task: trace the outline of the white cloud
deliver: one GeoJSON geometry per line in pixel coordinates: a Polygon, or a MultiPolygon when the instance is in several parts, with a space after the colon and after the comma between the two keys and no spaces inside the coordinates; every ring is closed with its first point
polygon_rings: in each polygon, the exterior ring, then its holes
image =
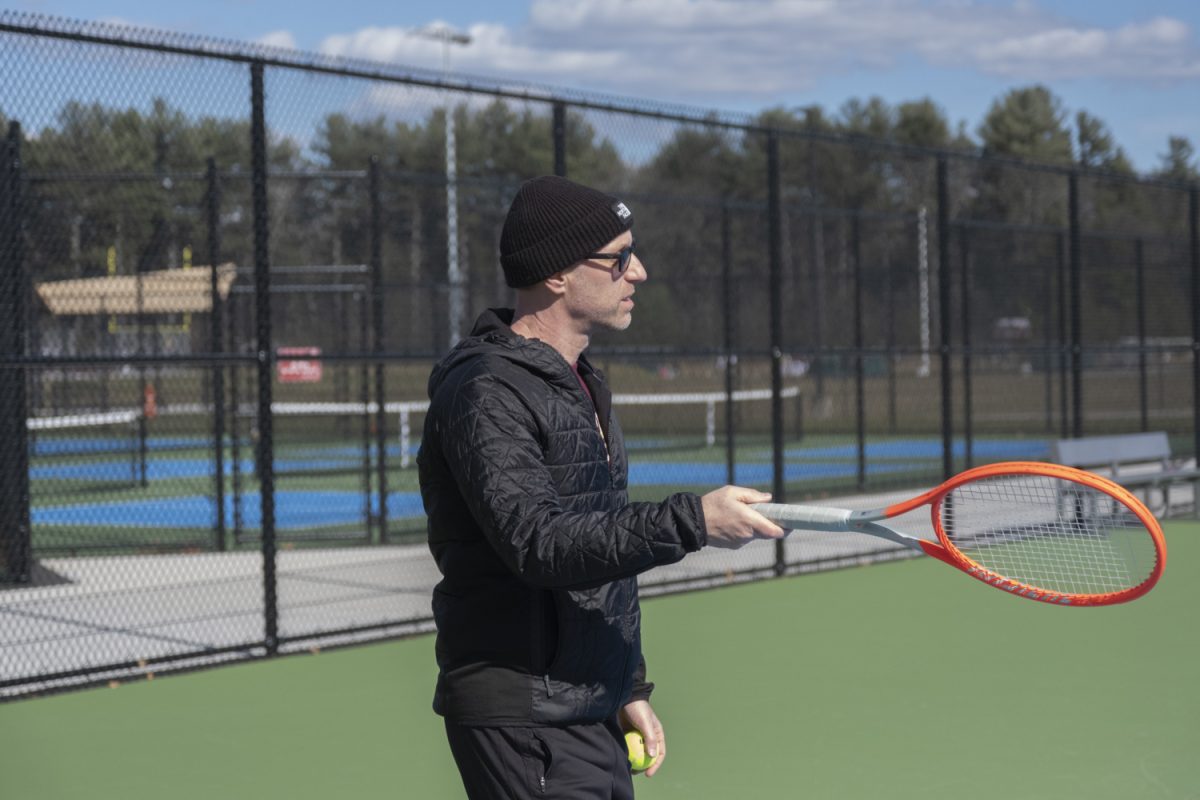
{"type": "MultiPolygon", "coordinates": [[[[452,71],[661,97],[763,96],[806,89],[822,78],[857,70],[886,68],[914,58],[939,67],[974,70],[992,75],[1046,81],[1059,78],[1096,78],[1159,82],[1200,78],[1200,49],[1190,28],[1179,20],[1161,17],[1111,28],[1081,25],[1046,12],[1031,0],[1003,6],[968,0],[533,0],[527,25],[512,28],[483,21],[470,27],[471,45],[449,47],[452,71]]],[[[370,28],[328,37],[319,47],[324,53],[400,63],[437,70],[442,66],[443,44],[416,35],[412,29],[370,28]]]]}
{"type": "MultiPolygon", "coordinates": [[[[372,83],[345,107],[345,114],[354,119],[367,119],[382,116],[386,119],[416,123],[424,121],[433,110],[446,108],[447,98],[445,93],[436,89],[389,83],[372,83]]],[[[494,102],[494,98],[486,94],[472,93],[454,93],[449,96],[449,103],[455,108],[463,107],[473,112],[479,112],[494,102]]],[[[544,103],[533,103],[530,107],[541,114],[547,111],[544,103]]],[[[509,87],[524,92],[525,86],[509,87]]],[[[517,104],[510,100],[506,104],[511,108],[517,104]]]]}
{"type": "Polygon", "coordinates": [[[292,33],[287,30],[276,30],[263,35],[253,41],[258,44],[285,49],[295,50],[299,49],[296,41],[292,33]]]}
{"type": "Polygon", "coordinates": [[[328,55],[346,56],[401,63],[440,70],[444,56],[448,54],[451,67],[455,72],[481,72],[512,74],[571,74],[605,65],[615,66],[621,56],[617,53],[582,50],[539,48],[523,43],[502,25],[480,23],[471,26],[466,32],[472,40],[468,46],[453,44],[447,47],[442,42],[421,36],[416,29],[368,27],[353,33],[334,35],[326,38],[318,49],[328,55]]]}
{"type": "Polygon", "coordinates": [[[1190,29],[1182,22],[1166,18],[1156,18],[1142,24],[1132,23],[1113,30],[1062,27],[999,40],[981,47],[978,56],[980,66],[988,72],[1007,76],[1027,78],[1048,74],[1065,78],[1102,77],[1133,79],[1181,79],[1200,77],[1200,55],[1189,41],[1190,29]]]}

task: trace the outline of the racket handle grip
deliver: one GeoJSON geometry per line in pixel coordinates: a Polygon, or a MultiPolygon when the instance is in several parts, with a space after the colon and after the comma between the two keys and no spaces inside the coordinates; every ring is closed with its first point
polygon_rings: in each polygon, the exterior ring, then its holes
{"type": "Polygon", "coordinates": [[[756,511],[781,527],[791,529],[827,531],[841,531],[849,529],[848,522],[852,514],[851,510],[833,507],[769,503],[761,503],[750,506],[756,511]]]}

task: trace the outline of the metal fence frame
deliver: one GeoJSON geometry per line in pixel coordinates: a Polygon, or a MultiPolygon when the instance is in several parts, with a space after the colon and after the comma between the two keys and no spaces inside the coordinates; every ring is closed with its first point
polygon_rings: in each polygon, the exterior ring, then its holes
{"type": "MultiPolygon", "coordinates": [[[[0,465],[0,528],[3,534],[3,579],[15,587],[30,582],[36,554],[31,543],[29,464],[27,455],[28,375],[36,368],[59,368],[77,364],[128,363],[142,368],[173,364],[208,369],[215,398],[225,396],[229,369],[253,369],[259,436],[255,457],[260,485],[263,625],[262,638],[235,646],[0,681],[0,690],[26,691],[31,686],[84,684],[117,674],[213,659],[273,656],[298,643],[428,629],[429,618],[399,620],[288,637],[279,631],[273,393],[273,377],[277,356],[269,298],[273,288],[267,183],[285,178],[268,168],[264,75],[269,70],[296,71],[431,88],[543,104],[551,110],[555,173],[568,176],[567,111],[598,111],[723,130],[763,138],[767,159],[763,180],[768,237],[765,248],[770,344],[764,353],[741,348],[734,334],[728,201],[720,206],[726,304],[722,347],[704,354],[726,357],[725,391],[731,400],[735,390],[733,356],[764,358],[770,365],[773,490],[777,501],[786,501],[785,448],[788,409],[784,388],[784,216],[788,207],[781,183],[780,142],[796,138],[896,153],[932,162],[936,171],[933,221],[940,325],[934,345],[940,366],[942,475],[947,478],[963,465],[954,453],[955,428],[964,432],[970,464],[972,358],[989,350],[970,341],[969,302],[958,303],[962,334],[955,342],[955,283],[968,298],[970,233],[987,223],[954,218],[949,174],[953,163],[971,162],[1050,175],[1064,184],[1069,204],[1067,227],[1049,230],[1059,240],[1059,269],[1062,339],[1040,349],[1059,364],[1061,436],[1085,434],[1082,281],[1084,232],[1080,212],[1080,178],[1099,174],[1077,168],[1037,164],[800,131],[765,128],[743,118],[534,87],[516,90],[484,81],[190,37],[6,13],[0,15],[0,34],[60,40],[234,62],[246,66],[252,161],[251,174],[225,175],[211,156],[203,173],[181,176],[205,183],[206,253],[211,264],[220,264],[222,187],[227,180],[250,180],[253,212],[254,352],[230,353],[227,330],[233,318],[215,301],[208,353],[187,356],[53,357],[29,355],[29,280],[23,238],[24,186],[64,176],[29,175],[21,163],[21,123],[10,123],[0,171],[0,341],[0,440],[7,442],[0,465]],[[956,409],[954,374],[964,375],[964,407],[956,409]]],[[[390,179],[375,156],[359,172],[338,174],[361,186],[367,197],[370,236],[367,281],[370,295],[369,330],[362,352],[328,355],[328,360],[359,366],[371,375],[361,388],[361,407],[373,409],[374,487],[381,504],[370,541],[388,543],[386,365],[433,357],[431,352],[387,352],[384,333],[381,180],[390,179]]],[[[1105,180],[1152,186],[1187,194],[1192,335],[1193,453],[1200,453],[1200,190],[1197,186],[1104,174],[1105,180]]],[[[849,210],[853,263],[853,347],[844,353],[853,365],[860,478],[865,474],[864,370],[867,358],[878,352],[863,342],[864,316],[859,226],[873,212],[849,210]]],[[[872,559],[899,557],[893,550],[862,556],[794,560],[780,542],[771,565],[748,568],[740,576],[781,575],[872,559]]],[[[212,420],[218,508],[224,508],[223,447],[229,423],[219,401],[212,420]]],[[[1143,430],[1146,426],[1145,358],[1144,305],[1139,305],[1143,430]]],[[[219,551],[227,540],[223,513],[217,513],[215,539],[219,551]]],[[[696,586],[696,578],[662,580],[659,588],[696,586]]],[[[735,438],[731,401],[724,422],[730,442],[735,438]]],[[[1139,271],[1143,234],[1129,234],[1137,243],[1139,271]]],[[[732,477],[735,456],[730,446],[726,464],[732,477]]]]}

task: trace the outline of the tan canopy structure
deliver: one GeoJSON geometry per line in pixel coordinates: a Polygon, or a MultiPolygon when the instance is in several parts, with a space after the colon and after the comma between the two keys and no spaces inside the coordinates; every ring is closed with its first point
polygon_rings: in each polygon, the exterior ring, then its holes
{"type": "MultiPolygon", "coordinates": [[[[140,274],[65,280],[39,283],[34,286],[40,298],[53,315],[116,315],[194,313],[212,312],[211,277],[213,266],[196,267],[145,272],[140,274]]],[[[217,290],[222,300],[226,299],[236,278],[236,267],[232,262],[216,266],[217,290]]]]}

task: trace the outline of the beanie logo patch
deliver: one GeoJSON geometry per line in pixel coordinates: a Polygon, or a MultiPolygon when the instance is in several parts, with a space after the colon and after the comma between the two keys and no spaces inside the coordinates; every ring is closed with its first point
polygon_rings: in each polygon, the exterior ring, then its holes
{"type": "Polygon", "coordinates": [[[628,219],[632,216],[632,212],[628,208],[623,202],[617,201],[612,207],[613,211],[619,219],[623,221],[628,219]]]}

